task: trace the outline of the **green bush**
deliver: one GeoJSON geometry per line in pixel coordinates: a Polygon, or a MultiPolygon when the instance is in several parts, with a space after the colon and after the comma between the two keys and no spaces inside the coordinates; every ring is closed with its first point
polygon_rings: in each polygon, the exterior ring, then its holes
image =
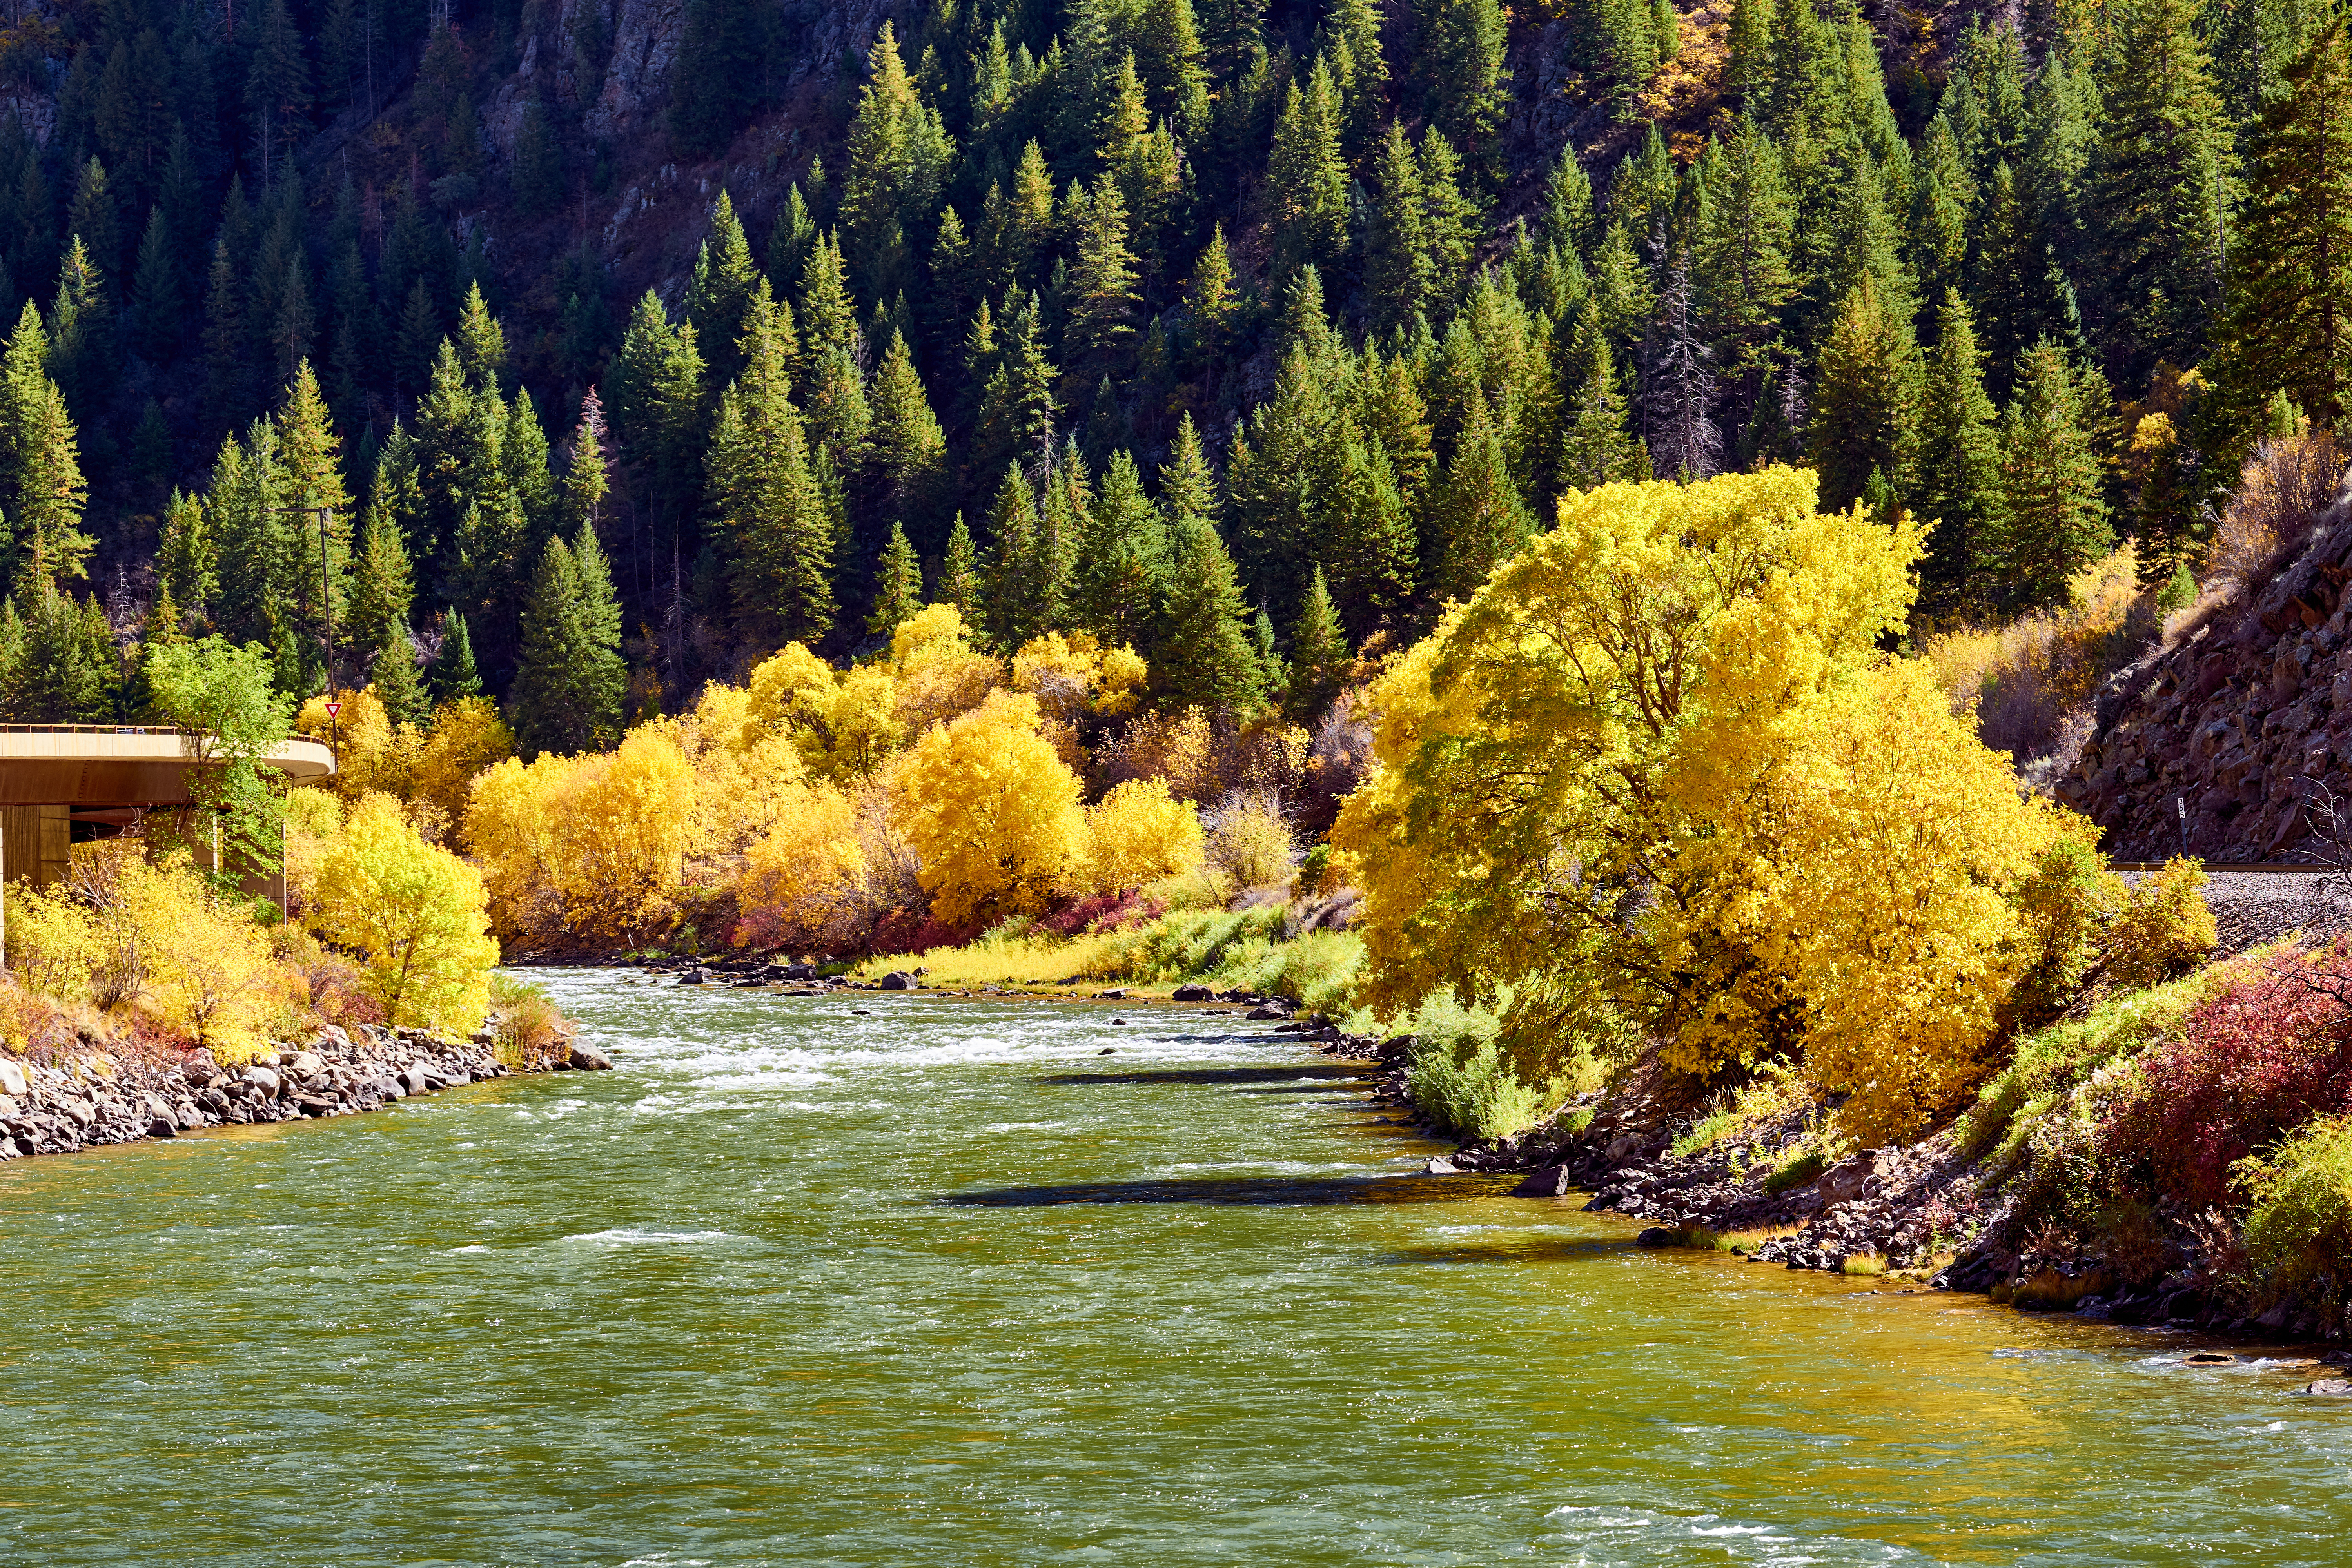
{"type": "Polygon", "coordinates": [[[2013,1027],[2036,1028],[2053,1019],[2076,997],[2095,958],[2107,928],[2128,897],[2127,889],[2089,843],[2068,837],[2050,847],[2017,894],[2017,903],[2028,959],[2009,1000],[2007,1023],[2013,1027]]]}
{"type": "Polygon", "coordinates": [[[1510,1137],[1534,1124],[1566,1091],[1559,1080],[1530,1086],[1514,1072],[1497,1037],[1502,1026],[1501,1012],[1461,1004],[1450,989],[1427,997],[1406,1022],[1415,1040],[1406,1076],[1414,1102],[1454,1135],[1465,1140],[1494,1140],[1510,1137]]]}
{"type": "Polygon", "coordinates": [[[2219,972],[2209,969],[2176,982],[2106,996],[2084,1017],[2052,1025],[2021,1040],[2011,1063],[1984,1086],[1975,1105],[1964,1115],[1959,1135],[1962,1152],[1972,1159],[1999,1143],[2005,1160],[2021,1153],[2032,1126],[2101,1068],[2130,1057],[2160,1039],[2177,1034],[2187,1014],[2218,989],[2219,972]]]}
{"type": "Polygon", "coordinates": [[[2352,1116],[2316,1119],[2286,1137],[2265,1157],[2242,1161],[2233,1173],[2237,1185],[2252,1200],[2243,1226],[2243,1239],[2257,1290],[2273,1301],[2294,1290],[2319,1288],[2321,1310],[2331,1318],[2341,1310],[2347,1280],[2352,1280],[2352,1116]]]}

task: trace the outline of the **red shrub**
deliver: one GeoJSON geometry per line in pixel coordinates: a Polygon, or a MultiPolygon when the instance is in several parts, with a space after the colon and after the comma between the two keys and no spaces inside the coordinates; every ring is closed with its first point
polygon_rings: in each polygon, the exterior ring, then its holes
{"type": "Polygon", "coordinates": [[[1095,894],[1062,907],[1041,918],[1038,924],[1058,936],[1070,937],[1084,931],[1105,931],[1120,930],[1156,919],[1164,910],[1159,900],[1141,898],[1135,890],[1095,894]]]}
{"type": "Polygon", "coordinates": [[[2180,1037],[2158,1048],[2132,1093],[2111,1107],[2098,1139],[2104,1148],[2144,1157],[2163,1191],[2203,1205],[2226,1200],[2229,1166],[2315,1116],[2352,1110],[2352,951],[2341,941],[2317,952],[2284,952],[2244,966],[2224,990],[2187,1016],[2180,1037]]]}
{"type": "Polygon", "coordinates": [[[894,910],[876,921],[868,952],[920,954],[935,948],[961,946],[977,938],[982,928],[972,924],[959,925],[941,922],[923,911],[894,910]]]}

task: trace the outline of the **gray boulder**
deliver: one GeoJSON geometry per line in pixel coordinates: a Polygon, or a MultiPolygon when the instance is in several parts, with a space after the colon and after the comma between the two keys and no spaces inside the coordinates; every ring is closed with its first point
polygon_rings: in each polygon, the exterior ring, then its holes
{"type": "Polygon", "coordinates": [[[1572,1189],[1568,1168],[1564,1163],[1543,1168],[1526,1178],[1511,1191],[1511,1196],[1554,1198],[1567,1195],[1572,1189]]]}
{"type": "Polygon", "coordinates": [[[904,972],[893,971],[884,975],[879,983],[881,989],[894,991],[910,991],[916,987],[914,977],[904,972]]]}
{"type": "Polygon", "coordinates": [[[570,1045],[567,1058],[567,1066],[575,1070],[611,1070],[614,1064],[604,1053],[574,1042],[570,1045]]]}

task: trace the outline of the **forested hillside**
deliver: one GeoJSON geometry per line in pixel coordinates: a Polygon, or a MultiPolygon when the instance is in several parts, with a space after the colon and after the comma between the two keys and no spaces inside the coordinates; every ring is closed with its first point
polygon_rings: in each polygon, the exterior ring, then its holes
{"type": "Polygon", "coordinates": [[[2197,563],[2200,521],[2257,439],[2339,419],[2352,300],[2352,76],[2343,26],[2294,0],[2115,0],[1975,15],[1774,0],[1591,0],[1507,10],[1494,1],[939,0],[926,11],[755,0],[543,0],[33,4],[0,34],[0,289],[14,319],[0,395],[0,503],[10,528],[6,702],[12,718],[57,721],[137,712],[142,646],[210,631],[271,648],[287,689],[320,689],[331,613],[338,684],[373,679],[396,715],[482,686],[509,701],[527,749],[580,749],[794,640],[846,657],[929,599],[952,601],[1006,650],[1054,627],[1143,652],[1156,704],[1313,715],[1357,651],[1401,646],[1550,518],[1559,495],[1611,479],[1812,463],[1825,503],[1935,519],[1919,616],[1945,622],[2035,606],[2126,533],[2152,586],[2197,563]]]}

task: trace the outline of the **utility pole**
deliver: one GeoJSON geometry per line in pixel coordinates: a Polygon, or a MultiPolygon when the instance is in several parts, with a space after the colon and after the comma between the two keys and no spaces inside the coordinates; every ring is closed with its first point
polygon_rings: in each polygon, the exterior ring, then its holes
{"type": "Polygon", "coordinates": [[[323,504],[313,506],[293,506],[270,509],[278,514],[314,515],[318,518],[320,550],[321,607],[324,619],[325,645],[324,681],[331,725],[331,744],[338,772],[340,768],[339,713],[341,705],[334,684],[333,658],[334,655],[330,547],[331,507],[323,504]]]}

